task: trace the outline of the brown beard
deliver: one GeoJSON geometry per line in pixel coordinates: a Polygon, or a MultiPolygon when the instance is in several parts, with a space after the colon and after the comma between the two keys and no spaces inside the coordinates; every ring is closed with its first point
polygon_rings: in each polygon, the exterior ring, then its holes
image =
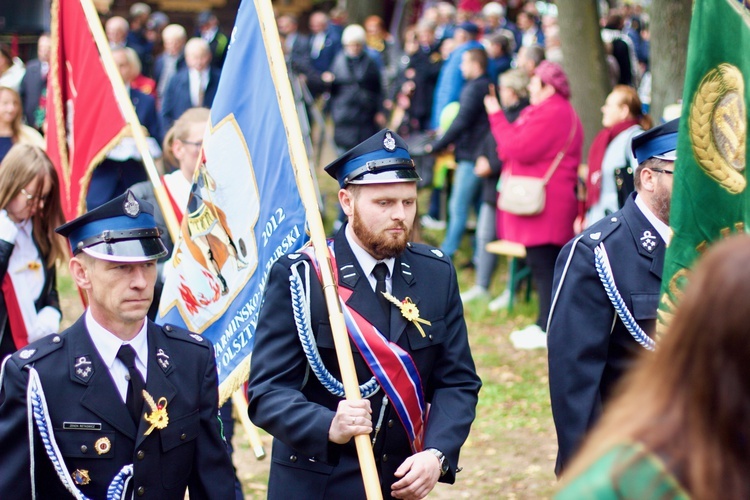
{"type": "Polygon", "coordinates": [[[364,248],[374,257],[379,260],[398,257],[404,251],[410,238],[410,231],[402,221],[394,222],[391,227],[405,230],[401,235],[395,236],[388,233],[374,233],[364,224],[358,215],[356,205],[353,209],[351,220],[352,229],[364,248]]]}
{"type": "Polygon", "coordinates": [[[671,198],[671,193],[664,188],[660,188],[654,194],[653,199],[653,203],[655,211],[655,215],[663,222],[668,225],[670,220],[671,198]]]}

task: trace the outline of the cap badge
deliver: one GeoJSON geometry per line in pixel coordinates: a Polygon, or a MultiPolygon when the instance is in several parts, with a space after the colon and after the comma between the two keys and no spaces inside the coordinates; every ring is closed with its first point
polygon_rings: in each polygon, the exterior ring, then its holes
{"type": "Polygon", "coordinates": [[[124,211],[126,215],[133,218],[137,217],[141,213],[140,205],[135,197],[129,190],[128,194],[123,206],[124,211]]]}
{"type": "Polygon", "coordinates": [[[102,437],[97,439],[94,446],[96,451],[98,455],[102,455],[108,453],[111,449],[111,444],[110,440],[106,437],[102,437]]]}
{"type": "Polygon", "coordinates": [[[646,250],[651,254],[657,245],[657,241],[656,237],[652,234],[650,230],[645,230],[640,238],[642,246],[646,250]]]}
{"type": "Polygon", "coordinates": [[[76,359],[75,366],[75,373],[77,377],[83,381],[86,381],[90,376],[93,370],[92,366],[92,362],[88,356],[81,356],[76,359]]]}
{"type": "Polygon", "coordinates": [[[396,143],[395,139],[390,131],[387,131],[384,138],[383,142],[383,146],[388,152],[392,152],[395,151],[396,147],[396,143]]]}
{"type": "Polygon", "coordinates": [[[75,484],[80,485],[88,485],[91,481],[89,471],[84,469],[77,469],[71,474],[75,484]]]}
{"type": "Polygon", "coordinates": [[[37,349],[24,349],[19,353],[19,357],[24,360],[28,360],[30,358],[35,354],[36,350],[37,349]]]}

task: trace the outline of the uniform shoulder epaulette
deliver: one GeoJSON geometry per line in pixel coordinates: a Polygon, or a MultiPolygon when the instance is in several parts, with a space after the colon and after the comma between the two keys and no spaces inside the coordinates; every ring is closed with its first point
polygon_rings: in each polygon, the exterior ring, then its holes
{"type": "Polygon", "coordinates": [[[616,214],[612,214],[603,218],[585,230],[580,238],[580,242],[589,247],[593,248],[595,247],[618,229],[621,225],[621,217],[616,214]]]}
{"type": "Polygon", "coordinates": [[[442,250],[425,244],[409,242],[407,245],[407,249],[412,252],[421,255],[425,256],[445,262],[450,264],[451,260],[442,250]]]}
{"type": "Polygon", "coordinates": [[[30,344],[14,353],[12,357],[17,364],[21,367],[37,361],[62,347],[64,343],[64,336],[59,334],[52,334],[30,344]]]}
{"type": "Polygon", "coordinates": [[[203,336],[199,334],[191,332],[189,330],[169,324],[166,324],[161,326],[163,332],[169,337],[174,339],[181,340],[206,347],[210,345],[208,340],[203,336]]]}

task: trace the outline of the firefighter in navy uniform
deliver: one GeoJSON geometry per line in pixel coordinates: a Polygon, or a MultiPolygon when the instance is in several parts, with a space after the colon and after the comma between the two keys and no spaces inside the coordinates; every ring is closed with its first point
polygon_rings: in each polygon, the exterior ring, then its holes
{"type": "Polygon", "coordinates": [[[623,208],[594,224],[564,247],[556,262],[551,311],[548,326],[548,352],[551,405],[558,439],[558,453],[555,471],[559,477],[580,445],[587,431],[595,424],[615,385],[633,362],[634,357],[651,345],[654,332],[666,245],[670,239],[669,214],[674,166],[676,155],[678,120],[674,120],[634,137],[631,147],[639,164],[634,173],[636,192],[631,194],[623,208]],[[604,281],[613,282],[616,293],[608,293],[604,281]],[[616,309],[617,301],[617,294],[623,300],[616,309]]]}
{"type": "Polygon", "coordinates": [[[146,319],[156,279],[156,260],[166,253],[153,217],[153,208],[128,192],[57,229],[70,240],[74,255],[69,265],[74,282],[87,294],[88,308],[82,317],[65,332],[48,336],[19,351],[5,361],[0,402],[0,498],[70,498],[81,493],[90,499],[125,498],[184,499],[186,489],[192,499],[234,499],[234,474],[218,420],[218,379],[212,345],[200,336],[175,327],[156,325],[146,319]],[[27,411],[27,394],[33,411],[27,411]]]}
{"type": "Polygon", "coordinates": [[[349,220],[329,243],[340,296],[344,302],[355,365],[364,399],[347,402],[335,386],[340,377],[327,310],[315,261],[308,249],[279,258],[271,272],[257,329],[248,391],[250,419],[274,436],[268,495],[269,499],[293,499],[301,490],[308,499],[365,497],[353,436],[369,434],[384,498],[421,498],[430,492],[438,480],[453,484],[458,467],[459,450],[469,433],[481,384],[471,356],[455,272],[450,259],[437,249],[408,241],[415,217],[418,177],[403,140],[391,131],[381,130],[326,167],[326,171],[340,182],[339,201],[349,220]],[[429,405],[429,414],[422,432],[418,430],[429,405]],[[378,366],[400,366],[401,370],[378,370],[378,366]],[[406,380],[417,392],[416,396],[403,387],[406,380]],[[366,337],[373,350],[364,349],[362,339],[366,337]]]}

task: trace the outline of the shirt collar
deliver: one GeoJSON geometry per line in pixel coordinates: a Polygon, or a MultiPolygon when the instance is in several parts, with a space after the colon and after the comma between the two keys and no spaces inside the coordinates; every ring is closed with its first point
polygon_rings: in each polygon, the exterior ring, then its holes
{"type": "Polygon", "coordinates": [[[117,354],[122,344],[130,344],[136,354],[136,363],[143,373],[145,371],[148,350],[147,335],[146,333],[147,321],[144,319],[142,328],[132,340],[125,342],[99,324],[94,318],[89,308],[85,315],[85,323],[90,336],[100,356],[107,367],[111,370],[114,364],[117,354]]]}
{"type": "Polygon", "coordinates": [[[635,204],[660,235],[667,246],[670,242],[671,236],[671,230],[669,226],[659,219],[653,213],[643,200],[641,196],[636,195],[635,200],[635,204]]]}
{"type": "Polygon", "coordinates": [[[375,259],[372,255],[359,245],[354,238],[353,230],[350,224],[346,224],[345,235],[355,257],[366,276],[370,275],[375,265],[381,262],[386,264],[388,268],[390,277],[392,277],[395,264],[395,258],[392,258],[380,260],[375,259]]]}

